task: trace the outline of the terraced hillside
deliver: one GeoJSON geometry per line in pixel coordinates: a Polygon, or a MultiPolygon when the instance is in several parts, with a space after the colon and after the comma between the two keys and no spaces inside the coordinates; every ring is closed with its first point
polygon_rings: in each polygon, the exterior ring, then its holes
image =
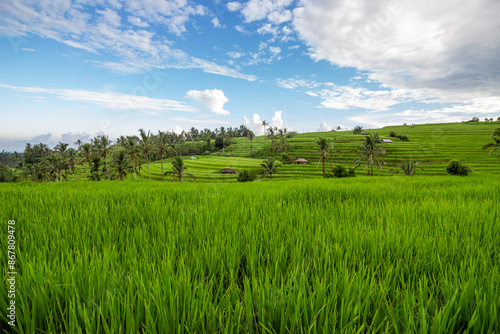
{"type": "MultiPolygon", "coordinates": [[[[471,165],[475,173],[500,173],[500,159],[481,150],[483,145],[492,141],[490,136],[500,124],[496,123],[483,124],[448,123],[444,124],[426,124],[410,126],[392,126],[367,131],[371,133],[379,133],[382,139],[391,139],[393,143],[384,145],[388,155],[382,158],[386,164],[382,171],[382,175],[391,175],[395,166],[400,162],[408,160],[419,162],[422,169],[416,173],[428,175],[440,175],[445,174],[445,168],[449,161],[457,158],[471,165]],[[405,135],[409,137],[408,143],[388,135],[391,130],[400,135],[405,135]]],[[[357,156],[355,149],[363,142],[364,136],[360,135],[354,135],[350,130],[341,132],[322,132],[299,134],[289,140],[290,149],[285,153],[293,160],[301,156],[309,161],[308,165],[285,164],[281,166],[280,171],[274,178],[279,179],[302,178],[321,178],[321,166],[318,166],[317,147],[314,141],[318,136],[324,136],[332,140],[334,148],[327,165],[340,163],[347,167],[352,166],[352,162],[357,156]]],[[[189,171],[195,175],[198,181],[212,181],[216,180],[235,181],[237,176],[220,174],[219,170],[228,167],[240,171],[244,169],[258,172],[264,156],[271,154],[271,143],[262,136],[255,138],[252,143],[252,148],[261,156],[256,158],[249,158],[250,152],[250,141],[244,138],[238,138],[235,144],[227,148],[225,153],[209,156],[198,156],[194,161],[185,156],[185,163],[189,171]]],[[[161,179],[160,162],[151,164],[152,176],[156,179],[161,179]]],[[[164,170],[170,170],[170,160],[166,159],[164,163],[164,170]]],[[[361,167],[356,170],[359,175],[365,175],[361,167]]],[[[279,159],[281,154],[275,154],[279,159]]]]}

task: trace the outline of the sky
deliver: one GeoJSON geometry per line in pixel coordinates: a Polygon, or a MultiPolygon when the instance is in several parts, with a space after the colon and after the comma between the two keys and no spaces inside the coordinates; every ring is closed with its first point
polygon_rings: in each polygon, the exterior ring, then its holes
{"type": "Polygon", "coordinates": [[[270,125],[300,132],[350,129],[357,125],[374,128],[390,125],[466,121],[477,115],[480,119],[500,117],[500,2],[496,0],[418,0],[251,0],[245,1],[133,0],[56,0],[46,1],[1,0],[0,7],[0,149],[23,151],[26,142],[55,144],[59,141],[73,143],[77,138],[86,141],[100,133],[112,137],[137,134],[139,128],[152,131],[173,131],[246,125],[258,135],[263,133],[262,121],[266,120],[270,125]]]}

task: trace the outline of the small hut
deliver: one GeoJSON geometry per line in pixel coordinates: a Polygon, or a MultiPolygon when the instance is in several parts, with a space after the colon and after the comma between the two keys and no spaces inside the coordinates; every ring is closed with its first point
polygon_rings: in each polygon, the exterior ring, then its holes
{"type": "Polygon", "coordinates": [[[296,160],[295,161],[296,164],[300,164],[304,165],[308,163],[308,161],[307,160],[303,158],[300,158],[296,160]]]}
{"type": "Polygon", "coordinates": [[[219,171],[219,172],[223,174],[237,174],[237,171],[233,169],[229,168],[225,168],[219,171]]]}
{"type": "Polygon", "coordinates": [[[381,141],[382,143],[386,143],[390,144],[393,143],[392,140],[388,139],[382,139],[381,141]]]}

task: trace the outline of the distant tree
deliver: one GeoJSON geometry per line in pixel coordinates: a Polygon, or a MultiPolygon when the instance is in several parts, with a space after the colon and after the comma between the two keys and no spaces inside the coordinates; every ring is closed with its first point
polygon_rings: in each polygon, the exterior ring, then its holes
{"type": "Polygon", "coordinates": [[[398,134],[394,131],[390,131],[389,136],[392,137],[396,137],[397,135],[398,134]]]}
{"type": "Polygon", "coordinates": [[[353,130],[353,134],[361,134],[364,130],[362,126],[357,126],[359,125],[355,126],[353,130]]]}
{"type": "Polygon", "coordinates": [[[89,171],[91,167],[91,162],[93,157],[93,153],[92,146],[90,143],[86,143],[81,146],[81,150],[82,162],[83,164],[88,163],[89,165],[89,171]]]}
{"type": "Polygon", "coordinates": [[[320,137],[315,140],[315,142],[318,147],[318,151],[317,151],[319,159],[322,162],[323,174],[324,179],[326,177],[325,164],[326,159],[327,159],[330,152],[333,148],[333,144],[330,143],[330,139],[326,139],[325,137],[320,137]]]}
{"type": "Polygon", "coordinates": [[[262,170],[262,174],[261,179],[268,175],[270,176],[270,180],[272,180],[272,175],[277,173],[279,170],[277,168],[281,166],[275,163],[275,158],[267,158],[269,159],[264,160],[262,164],[261,163],[262,170]]]}
{"type": "Polygon", "coordinates": [[[78,152],[83,144],[83,141],[81,139],[77,139],[74,143],[74,144],[77,148],[78,152]]]}
{"type": "Polygon", "coordinates": [[[271,149],[273,153],[275,150],[274,141],[276,137],[276,128],[271,127],[267,129],[267,131],[266,138],[271,140],[271,149]]]}
{"type": "Polygon", "coordinates": [[[122,150],[121,150],[112,155],[111,167],[110,172],[121,180],[123,181],[127,174],[129,172],[133,169],[130,165],[129,167],[130,162],[131,161],[127,159],[126,151],[122,150]]]}
{"type": "Polygon", "coordinates": [[[250,129],[247,134],[247,138],[250,142],[250,147],[251,155],[253,152],[252,143],[255,137],[254,131],[253,133],[250,129]]]}
{"type": "MultiPolygon", "coordinates": [[[[491,137],[494,141],[494,143],[489,143],[483,146],[482,150],[486,150],[492,148],[492,149],[489,153],[489,155],[495,151],[500,150],[500,128],[497,128],[491,137]]],[[[500,157],[500,151],[499,154],[498,153],[497,157],[500,157]]]]}
{"type": "Polygon", "coordinates": [[[156,147],[157,153],[160,157],[161,167],[162,181],[164,181],[163,157],[165,155],[169,156],[169,152],[172,156],[177,154],[175,154],[174,146],[169,143],[168,137],[166,133],[161,131],[159,131],[157,136],[156,137],[156,147]]]}
{"type": "Polygon", "coordinates": [[[77,182],[76,170],[76,166],[78,162],[78,159],[77,152],[75,149],[71,148],[69,148],[66,155],[66,163],[68,167],[72,172],[74,176],[75,182],[77,182]]]}
{"type": "Polygon", "coordinates": [[[267,126],[270,124],[264,120],[263,119],[261,123],[264,128],[264,134],[266,134],[266,126],[267,126]]]}
{"type": "Polygon", "coordinates": [[[373,165],[376,164],[380,172],[382,168],[383,160],[382,163],[379,159],[380,156],[386,155],[385,149],[383,149],[383,144],[376,143],[372,135],[367,135],[363,144],[363,145],[358,146],[358,150],[356,152],[360,155],[354,162],[356,165],[356,169],[361,163],[361,161],[366,161],[364,171],[369,167],[370,169],[368,173],[369,176],[373,176],[373,165]]]}
{"type": "Polygon", "coordinates": [[[184,164],[181,156],[174,156],[172,163],[172,171],[168,171],[164,174],[170,173],[168,174],[174,174],[174,176],[171,181],[173,181],[176,177],[178,178],[180,182],[182,182],[185,175],[188,175],[192,177],[195,181],[196,179],[193,174],[184,171],[188,169],[187,168],[184,164]]]}
{"type": "Polygon", "coordinates": [[[500,117],[499,118],[498,116],[497,121],[500,122],[500,117]]]}
{"type": "Polygon", "coordinates": [[[146,133],[142,128],[138,130],[140,134],[140,148],[147,163],[149,177],[149,181],[151,181],[150,164],[150,155],[153,148],[151,141],[151,135],[149,131],[146,133]]]}
{"type": "Polygon", "coordinates": [[[137,176],[136,163],[140,160],[139,156],[140,152],[137,142],[137,137],[133,136],[127,136],[127,141],[125,147],[127,156],[129,157],[132,162],[133,167],[132,170],[134,174],[135,180],[137,180],[137,176]]]}

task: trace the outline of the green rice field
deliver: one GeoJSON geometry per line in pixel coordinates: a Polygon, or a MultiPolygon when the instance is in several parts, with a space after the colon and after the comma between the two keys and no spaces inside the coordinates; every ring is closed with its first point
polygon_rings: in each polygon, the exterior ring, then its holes
{"type": "MultiPolygon", "coordinates": [[[[7,268],[7,221],[16,220],[16,328],[7,325],[7,284],[0,285],[0,316],[3,332],[32,333],[500,333],[500,183],[497,174],[475,173],[468,177],[436,176],[352,178],[348,179],[298,179],[291,181],[240,183],[221,182],[217,183],[192,182],[174,183],[124,181],[2,184],[0,188],[0,219],[2,223],[2,268],[7,268]]],[[[9,276],[3,269],[4,283],[9,276]]]]}

